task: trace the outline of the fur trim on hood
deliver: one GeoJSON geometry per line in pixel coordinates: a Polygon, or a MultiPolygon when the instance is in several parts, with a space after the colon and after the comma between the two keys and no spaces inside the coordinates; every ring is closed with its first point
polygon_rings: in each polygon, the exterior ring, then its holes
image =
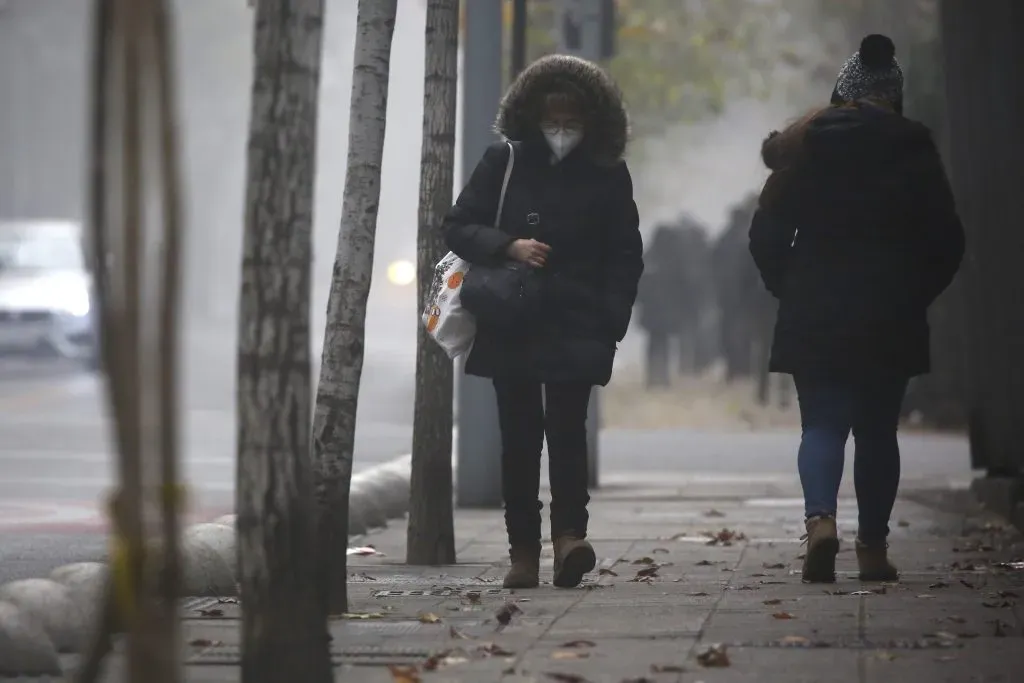
{"type": "Polygon", "coordinates": [[[628,118],[623,97],[618,87],[606,72],[592,62],[568,55],[549,55],[534,62],[521,73],[502,98],[494,129],[508,140],[523,141],[537,135],[545,97],[551,93],[568,92],[578,94],[583,100],[587,125],[581,149],[591,160],[601,165],[614,165],[623,158],[628,143],[629,131],[628,118]]]}

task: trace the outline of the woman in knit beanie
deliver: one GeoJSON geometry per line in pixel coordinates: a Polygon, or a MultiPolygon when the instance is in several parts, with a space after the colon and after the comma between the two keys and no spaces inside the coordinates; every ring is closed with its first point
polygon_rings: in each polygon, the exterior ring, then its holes
{"type": "Polygon", "coordinates": [[[808,115],[764,140],[762,158],[771,171],[750,229],[750,249],[767,289],[780,300],[770,366],[772,371],[793,374],[797,389],[803,430],[797,463],[804,493],[808,546],[802,571],[805,582],[833,582],[839,545],[836,522],[838,492],[843,472],[845,443],[852,431],[856,445],[854,475],[859,512],[856,546],[861,581],[896,581],[899,572],[888,558],[888,525],[901,474],[897,427],[908,380],[930,370],[928,307],[951,282],[963,257],[964,234],[941,160],[928,128],[903,116],[903,76],[891,39],[869,34],[840,70],[829,106],[808,115]]]}

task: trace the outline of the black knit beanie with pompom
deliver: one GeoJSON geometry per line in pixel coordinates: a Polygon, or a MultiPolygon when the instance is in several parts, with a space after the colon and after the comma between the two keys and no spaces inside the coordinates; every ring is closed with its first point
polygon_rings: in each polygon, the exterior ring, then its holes
{"type": "Polygon", "coordinates": [[[892,40],[886,36],[878,34],[865,36],[860,45],[860,49],[846,61],[839,73],[831,99],[833,104],[840,104],[870,97],[881,99],[890,104],[898,113],[902,113],[904,76],[901,68],[895,57],[895,46],[892,40]]]}

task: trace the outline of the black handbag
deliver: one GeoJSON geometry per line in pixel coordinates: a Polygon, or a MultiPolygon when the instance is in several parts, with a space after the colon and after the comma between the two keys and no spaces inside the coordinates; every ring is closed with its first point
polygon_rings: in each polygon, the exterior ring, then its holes
{"type": "MultiPolygon", "coordinates": [[[[467,272],[460,291],[461,305],[473,315],[479,325],[511,334],[529,329],[530,324],[539,316],[542,296],[541,274],[528,265],[510,261],[495,265],[472,265],[467,272]]],[[[515,149],[509,142],[509,155],[493,226],[499,227],[507,188],[515,162],[515,149]]]]}
{"type": "Polygon", "coordinates": [[[497,266],[472,266],[467,274],[460,293],[462,305],[476,318],[478,325],[512,334],[530,329],[532,324],[540,315],[542,292],[541,275],[530,266],[514,262],[508,262],[497,266]]]}

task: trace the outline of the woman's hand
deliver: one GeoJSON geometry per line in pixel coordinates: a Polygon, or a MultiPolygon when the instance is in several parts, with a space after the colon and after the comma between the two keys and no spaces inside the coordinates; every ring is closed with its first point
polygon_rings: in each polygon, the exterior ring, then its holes
{"type": "Polygon", "coordinates": [[[551,249],[550,245],[531,239],[518,239],[509,245],[506,251],[507,256],[516,261],[527,264],[533,267],[539,268],[544,266],[548,255],[551,249]]]}

